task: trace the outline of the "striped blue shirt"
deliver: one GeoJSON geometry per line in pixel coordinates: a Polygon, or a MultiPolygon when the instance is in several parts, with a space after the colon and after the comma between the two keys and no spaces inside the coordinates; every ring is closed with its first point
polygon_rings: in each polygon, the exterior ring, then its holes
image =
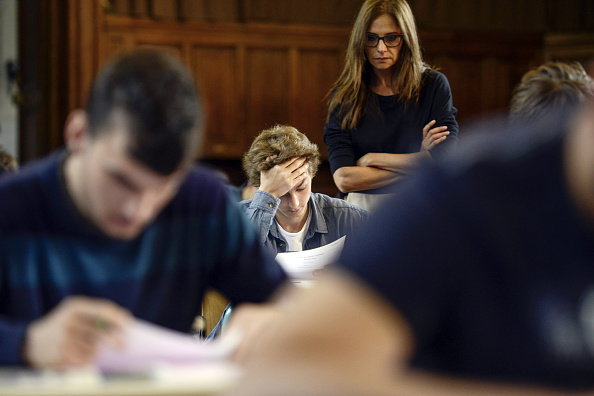
{"type": "Polygon", "coordinates": [[[225,186],[214,176],[196,167],[189,173],[177,195],[151,224],[137,237],[131,240],[117,240],[106,236],[80,214],[66,191],[61,168],[66,152],[59,152],[0,180],[0,352],[0,365],[22,364],[21,349],[27,324],[51,311],[65,296],[74,295],[107,298],[128,309],[137,317],[179,331],[189,331],[194,317],[200,312],[203,293],[209,287],[215,288],[235,303],[264,301],[286,277],[282,270],[258,242],[255,230],[229,198],[225,186]]]}

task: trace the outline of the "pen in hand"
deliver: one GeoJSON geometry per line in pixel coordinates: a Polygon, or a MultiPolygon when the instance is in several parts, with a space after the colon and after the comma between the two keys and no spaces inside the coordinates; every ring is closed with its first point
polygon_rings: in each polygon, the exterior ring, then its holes
{"type": "Polygon", "coordinates": [[[192,325],[192,331],[191,333],[193,337],[200,341],[203,341],[206,337],[206,319],[203,315],[199,315],[197,316],[196,316],[192,325]]]}

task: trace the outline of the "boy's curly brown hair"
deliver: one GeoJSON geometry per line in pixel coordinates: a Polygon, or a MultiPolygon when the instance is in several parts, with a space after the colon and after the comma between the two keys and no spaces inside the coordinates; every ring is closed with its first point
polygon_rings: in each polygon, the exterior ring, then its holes
{"type": "Polygon", "coordinates": [[[286,125],[277,125],[269,129],[264,130],[256,137],[249,150],[243,157],[242,162],[243,169],[246,174],[248,179],[253,185],[258,187],[260,184],[260,177],[261,171],[265,171],[294,157],[305,157],[309,165],[309,173],[312,178],[316,175],[320,162],[320,155],[317,145],[309,141],[306,135],[300,132],[296,128],[286,125]],[[268,159],[276,155],[277,157],[271,160],[268,159]]]}

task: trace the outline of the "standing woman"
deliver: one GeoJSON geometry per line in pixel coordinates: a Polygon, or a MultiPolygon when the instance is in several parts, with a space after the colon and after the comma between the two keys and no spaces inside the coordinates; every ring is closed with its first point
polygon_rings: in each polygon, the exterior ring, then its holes
{"type": "Polygon", "coordinates": [[[388,187],[412,173],[422,160],[431,159],[455,147],[458,139],[458,125],[455,118],[457,111],[453,106],[451,92],[448,80],[442,73],[431,69],[423,62],[415,22],[410,8],[405,0],[367,0],[363,5],[352,30],[346,56],[345,66],[333,89],[324,134],[334,181],[341,192],[348,194],[346,200],[370,211],[394,189],[388,187]]]}

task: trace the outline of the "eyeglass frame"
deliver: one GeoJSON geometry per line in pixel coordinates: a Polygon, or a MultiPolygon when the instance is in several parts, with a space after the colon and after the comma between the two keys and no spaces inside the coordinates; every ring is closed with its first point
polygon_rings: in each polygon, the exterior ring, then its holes
{"type": "Polygon", "coordinates": [[[367,39],[364,39],[363,43],[366,47],[373,48],[377,47],[379,44],[380,40],[382,41],[387,48],[396,48],[403,44],[402,43],[404,38],[404,34],[387,34],[383,36],[380,36],[376,34],[372,33],[366,33],[366,35],[373,35],[378,38],[377,39],[377,43],[373,46],[366,44],[367,39]],[[400,37],[400,41],[398,45],[392,46],[388,45],[384,39],[388,36],[393,36],[400,37]]]}

